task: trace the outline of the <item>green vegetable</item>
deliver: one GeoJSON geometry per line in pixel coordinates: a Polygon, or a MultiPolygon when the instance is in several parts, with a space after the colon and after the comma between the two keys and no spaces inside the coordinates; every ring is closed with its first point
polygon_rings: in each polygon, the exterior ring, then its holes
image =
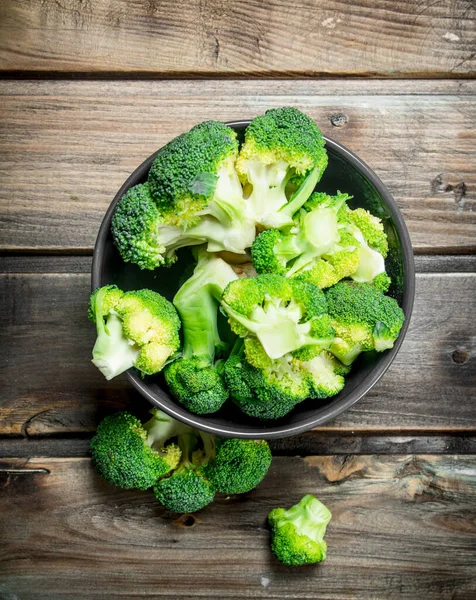
{"type": "Polygon", "coordinates": [[[299,360],[289,355],[274,360],[266,367],[258,368],[250,364],[245,358],[243,343],[238,342],[229,358],[225,363],[224,376],[232,400],[245,414],[264,420],[271,420],[280,418],[292,411],[297,404],[307,399],[322,399],[337,394],[344,386],[344,376],[349,370],[328,352],[324,351],[308,360],[299,360]]]}
{"type": "Polygon", "coordinates": [[[247,200],[256,219],[262,228],[280,227],[292,223],[292,218],[305,202],[322,176],[328,161],[322,134],[312,119],[291,106],[268,110],[265,114],[254,119],[246,130],[244,143],[241,149],[236,167],[244,185],[253,187],[247,200]],[[289,183],[296,191],[289,197],[289,183]]]}
{"type": "Polygon", "coordinates": [[[205,469],[206,475],[218,491],[227,494],[240,494],[248,492],[256,487],[264,478],[270,466],[272,458],[270,448],[265,440],[226,439],[216,438],[215,458],[209,462],[205,469]]]}
{"type": "Polygon", "coordinates": [[[204,468],[214,454],[214,437],[205,435],[205,444],[201,452],[197,447],[199,431],[182,434],[179,438],[179,444],[182,454],[179,466],[171,475],[158,481],[154,487],[154,492],[157,500],[168,509],[180,513],[188,513],[197,511],[214,501],[215,489],[212,484],[204,474],[204,468]]]}
{"type": "Polygon", "coordinates": [[[329,350],[345,365],[350,365],[361,352],[375,350],[379,352],[393,347],[394,342],[397,338],[404,321],[404,314],[395,299],[386,296],[374,285],[351,282],[341,282],[326,291],[329,315],[336,333],[335,339],[329,350]]]}
{"type": "Polygon", "coordinates": [[[245,249],[250,246],[255,236],[254,217],[248,214],[248,207],[243,197],[243,192],[238,175],[235,169],[235,162],[238,155],[238,144],[235,131],[220,122],[208,121],[195,126],[187,133],[178,136],[161,149],[150,170],[148,179],[152,197],[160,213],[168,224],[183,228],[184,234],[195,237],[199,236],[208,243],[208,251],[215,252],[225,250],[243,254],[245,249]]]}
{"type": "Polygon", "coordinates": [[[144,374],[152,375],[160,371],[173,354],[178,350],[180,321],[174,306],[158,293],[146,289],[137,291],[123,292],[115,285],[107,285],[95,290],[90,297],[89,310],[89,318],[95,322],[97,331],[97,339],[93,349],[93,363],[102,373],[109,380],[134,366],[144,374]]]}
{"type": "Polygon", "coordinates": [[[219,302],[224,289],[230,282],[237,279],[237,275],[227,263],[202,249],[198,255],[198,261],[193,274],[180,288],[173,301],[182,320],[184,340],[182,356],[166,367],[165,378],[172,392],[183,405],[194,413],[203,414],[216,412],[228,398],[228,393],[224,385],[221,374],[222,360],[216,360],[216,352],[224,346],[219,335],[217,322],[219,302]]]}
{"type": "Polygon", "coordinates": [[[332,516],[330,512],[324,504],[308,493],[302,498],[300,502],[289,509],[279,508],[272,510],[267,517],[271,528],[271,549],[278,560],[285,565],[296,566],[321,562],[325,560],[327,555],[327,545],[323,538],[328,524],[332,516]]]}
{"type": "Polygon", "coordinates": [[[260,368],[269,366],[272,360],[280,358],[289,353],[296,355],[310,357],[329,347],[334,338],[334,332],[326,313],[327,309],[324,293],[312,284],[285,278],[279,275],[267,274],[252,278],[240,279],[232,282],[226,287],[221,302],[222,307],[229,318],[231,329],[245,340],[245,352],[248,363],[260,368]]]}
{"type": "Polygon", "coordinates": [[[137,418],[126,412],[121,412],[105,418],[98,427],[96,434],[91,441],[90,446],[93,464],[99,474],[111,483],[119,487],[128,489],[132,488],[145,490],[153,486],[157,479],[167,474],[177,466],[180,460],[181,452],[176,444],[165,444],[169,439],[190,428],[174,420],[163,412],[156,409],[150,412],[154,415],[144,426],[137,418]]]}

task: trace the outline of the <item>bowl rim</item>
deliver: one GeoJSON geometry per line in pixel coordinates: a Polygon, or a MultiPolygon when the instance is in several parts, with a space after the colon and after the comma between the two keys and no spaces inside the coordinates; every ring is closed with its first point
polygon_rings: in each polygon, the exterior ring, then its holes
{"type": "MultiPolygon", "coordinates": [[[[324,135],[327,149],[347,160],[359,173],[369,180],[384,201],[387,209],[393,219],[401,244],[404,268],[404,295],[401,305],[405,315],[405,320],[399,335],[392,349],[382,355],[375,367],[357,386],[349,395],[328,405],[324,413],[314,418],[307,418],[293,425],[275,425],[271,422],[256,421],[256,426],[248,425],[253,431],[236,431],[233,426],[228,427],[206,424],[207,415],[196,415],[189,413],[177,403],[177,408],[166,406],[156,394],[150,390],[148,385],[130,369],[126,372],[126,376],[136,390],[153,405],[178,420],[203,431],[224,437],[232,437],[246,439],[276,439],[290,436],[305,432],[330,421],[352,406],[374,387],[391,365],[402,344],[408,329],[413,309],[415,292],[415,264],[410,236],[402,215],[394,198],[381,180],[367,164],[345,146],[329,137],[324,135]]],[[[119,189],[106,212],[101,223],[94,248],[91,275],[91,285],[92,291],[102,285],[101,272],[105,243],[110,228],[112,216],[117,203],[122,196],[137,180],[145,176],[158,153],[159,149],[142,162],[130,175],[119,189]]],[[[252,120],[236,120],[225,123],[232,128],[242,128],[247,126],[252,120]]]]}

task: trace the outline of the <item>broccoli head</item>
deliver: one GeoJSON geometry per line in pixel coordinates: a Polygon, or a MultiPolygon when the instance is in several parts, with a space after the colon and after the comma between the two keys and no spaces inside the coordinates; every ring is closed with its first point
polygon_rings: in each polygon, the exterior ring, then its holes
{"type": "Polygon", "coordinates": [[[272,458],[268,443],[264,440],[225,439],[216,438],[215,458],[209,462],[205,468],[205,473],[207,477],[218,491],[227,494],[240,494],[248,492],[256,487],[264,478],[268,471],[272,458]]]}
{"type": "Polygon", "coordinates": [[[307,199],[322,176],[328,161],[323,135],[312,119],[295,108],[286,107],[268,110],[265,114],[254,119],[246,129],[244,142],[237,161],[237,170],[243,183],[252,187],[247,201],[257,221],[262,228],[273,228],[291,224],[294,213],[298,211],[307,199]],[[296,185],[288,186],[290,182],[297,185],[296,191],[289,198],[289,187],[295,189],[296,185]]]}
{"type": "Polygon", "coordinates": [[[317,355],[298,359],[289,354],[272,361],[265,368],[258,368],[250,364],[246,359],[244,352],[243,341],[238,341],[224,366],[224,375],[228,390],[234,403],[247,415],[264,420],[272,420],[280,418],[292,411],[297,404],[309,398],[322,399],[337,394],[344,386],[344,375],[348,370],[332,355],[324,351],[317,355]]]}
{"type": "Polygon", "coordinates": [[[92,461],[97,472],[109,482],[121,488],[145,490],[153,486],[158,479],[173,470],[179,464],[181,452],[177,445],[170,443],[166,445],[167,441],[186,430],[187,426],[182,425],[159,410],[152,410],[153,417],[144,425],[135,417],[125,411],[105,418],[99,425],[96,434],[91,441],[90,447],[92,455],[92,461]]]}
{"type": "Polygon", "coordinates": [[[335,197],[322,193],[314,193],[295,216],[293,226],[285,231],[274,229],[262,232],[254,241],[251,249],[253,264],[258,273],[278,273],[287,277],[295,277],[314,284],[321,288],[325,288],[335,284],[341,279],[350,275],[357,270],[359,263],[360,242],[348,230],[340,225],[338,218],[341,208],[350,197],[346,194],[338,192],[335,197]]]}
{"type": "Polygon", "coordinates": [[[179,444],[182,454],[179,466],[171,475],[161,479],[154,485],[154,492],[157,500],[168,509],[180,513],[189,513],[197,511],[214,501],[215,489],[212,484],[204,474],[204,469],[214,453],[214,436],[206,436],[202,446],[202,451],[198,446],[200,439],[199,432],[193,431],[179,436],[179,444]]]}
{"type": "Polygon", "coordinates": [[[194,413],[203,414],[216,412],[228,398],[228,393],[224,385],[221,373],[222,361],[216,359],[216,353],[223,345],[218,332],[218,314],[219,300],[227,284],[237,279],[237,275],[225,261],[201,249],[198,254],[198,261],[193,274],[180,288],[173,301],[182,321],[184,341],[182,356],[165,368],[165,378],[172,392],[183,405],[194,413]]]}
{"type": "Polygon", "coordinates": [[[331,513],[324,504],[308,493],[298,503],[287,510],[283,508],[273,509],[268,516],[268,520],[271,527],[271,549],[278,560],[285,565],[296,566],[321,562],[325,560],[327,555],[327,545],[323,538],[328,524],[332,517],[331,513]]]}
{"type": "Polygon", "coordinates": [[[144,374],[152,375],[160,371],[173,354],[178,350],[180,321],[174,306],[158,293],[146,289],[136,291],[122,292],[116,285],[106,285],[94,291],[91,296],[89,306],[89,318],[95,322],[97,331],[97,339],[93,349],[93,363],[102,373],[109,380],[134,366],[144,374]]]}
{"type": "Polygon", "coordinates": [[[376,286],[370,284],[350,282],[340,282],[327,291],[328,312],[337,336],[329,350],[343,363],[348,366],[363,351],[375,350],[379,352],[393,347],[404,321],[404,314],[396,300],[383,294],[376,286]]]}
{"type": "Polygon", "coordinates": [[[248,206],[243,197],[243,192],[235,166],[238,150],[236,132],[222,123],[214,121],[208,121],[193,127],[190,131],[175,138],[160,150],[150,170],[148,179],[152,197],[160,213],[168,224],[181,227],[186,235],[201,236],[208,244],[208,251],[213,252],[225,250],[238,253],[244,253],[244,249],[250,247],[255,235],[254,218],[248,214],[248,206]]]}
{"type": "Polygon", "coordinates": [[[309,283],[286,278],[276,274],[266,274],[253,278],[239,279],[228,284],[222,296],[221,305],[229,320],[230,326],[236,334],[245,339],[245,352],[248,362],[259,368],[269,365],[271,361],[287,354],[306,349],[306,355],[313,353],[318,354],[320,350],[328,348],[334,339],[334,333],[328,316],[324,293],[315,286],[309,283]]]}

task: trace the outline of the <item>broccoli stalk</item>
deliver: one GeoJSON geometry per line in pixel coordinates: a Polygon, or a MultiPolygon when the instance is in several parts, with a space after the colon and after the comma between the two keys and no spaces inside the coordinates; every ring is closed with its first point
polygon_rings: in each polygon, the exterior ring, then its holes
{"type": "Polygon", "coordinates": [[[331,513],[324,504],[308,493],[302,498],[300,502],[289,509],[279,508],[272,510],[267,517],[271,527],[271,548],[277,559],[285,565],[297,566],[325,561],[327,554],[327,545],[323,538],[328,524],[332,517],[331,513]]]}
{"type": "Polygon", "coordinates": [[[89,307],[89,317],[96,323],[97,337],[93,350],[93,363],[104,375],[109,380],[135,365],[142,373],[151,375],[160,371],[179,346],[178,331],[181,323],[174,306],[159,294],[150,290],[142,290],[123,293],[116,285],[107,285],[94,291],[91,296],[89,307]]]}
{"type": "Polygon", "coordinates": [[[105,418],[98,427],[96,434],[91,441],[90,446],[93,464],[99,474],[111,483],[121,488],[145,490],[153,486],[158,479],[171,471],[179,464],[181,453],[179,447],[175,444],[165,444],[168,440],[189,430],[189,427],[176,421],[161,411],[155,409],[151,411],[153,416],[144,426],[138,419],[125,411],[105,418]]]}
{"type": "Polygon", "coordinates": [[[220,371],[220,361],[215,361],[216,351],[223,346],[218,331],[218,312],[219,300],[226,286],[232,281],[236,280],[237,276],[231,267],[221,259],[209,254],[202,248],[198,254],[198,261],[193,274],[178,291],[173,301],[182,320],[184,340],[182,356],[166,368],[165,373],[166,380],[172,392],[182,404],[194,413],[201,414],[216,412],[228,398],[228,393],[223,383],[220,371]]]}

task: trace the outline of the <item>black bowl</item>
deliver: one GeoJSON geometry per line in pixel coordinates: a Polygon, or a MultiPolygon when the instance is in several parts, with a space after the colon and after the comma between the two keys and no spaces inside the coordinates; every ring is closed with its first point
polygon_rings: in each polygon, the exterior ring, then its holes
{"type": "MultiPolygon", "coordinates": [[[[373,352],[361,354],[346,379],[346,386],[337,396],[324,400],[308,400],[298,405],[291,413],[279,420],[265,422],[245,416],[229,400],[219,412],[211,415],[197,415],[189,412],[168,393],[166,385],[161,375],[142,379],[133,368],[126,374],[134,387],[153,404],[177,419],[205,431],[223,436],[245,438],[277,438],[293,435],[326,423],[354,404],[377,383],[393,361],[401,345],[407,330],[414,300],[415,284],[414,264],[411,242],[402,216],[392,196],[373,171],[345,147],[329,138],[325,138],[330,163],[316,189],[332,194],[338,190],[352,194],[351,207],[364,207],[382,219],[389,239],[389,254],[385,263],[393,282],[390,292],[399,302],[407,318],[393,349],[378,354],[373,352]]],[[[157,291],[171,300],[178,288],[178,282],[185,270],[190,271],[192,256],[188,249],[179,250],[179,260],[170,268],[164,268],[153,271],[143,271],[134,265],[124,263],[114,246],[110,226],[115,205],[129,187],[145,181],[150,167],[155,157],[156,153],[142,163],[121,187],[108,209],[101,225],[95,247],[92,268],[92,290],[111,282],[126,290],[149,288],[157,291]]],[[[228,123],[241,137],[250,121],[235,121],[228,123]]]]}

